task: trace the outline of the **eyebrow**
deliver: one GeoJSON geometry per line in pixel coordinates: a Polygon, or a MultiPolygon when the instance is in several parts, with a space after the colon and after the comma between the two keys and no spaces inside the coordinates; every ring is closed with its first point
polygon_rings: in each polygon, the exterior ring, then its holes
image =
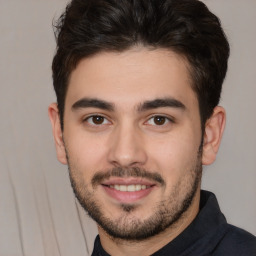
{"type": "Polygon", "coordinates": [[[103,100],[87,98],[83,98],[79,100],[72,105],[72,110],[76,110],[82,108],[91,108],[89,107],[97,108],[109,111],[113,111],[114,109],[114,104],[107,102],[103,100]]]}
{"type": "Polygon", "coordinates": [[[184,110],[186,109],[185,105],[180,101],[176,99],[172,98],[160,98],[150,101],[146,101],[143,103],[139,105],[138,110],[139,111],[141,112],[153,109],[165,107],[170,107],[179,109],[184,110]]]}
{"type": "MultiPolygon", "coordinates": [[[[170,107],[179,109],[184,110],[186,109],[185,105],[180,101],[173,98],[159,98],[152,100],[146,101],[138,105],[137,110],[139,112],[141,112],[158,108],[166,107],[170,107]]],[[[94,98],[83,98],[75,102],[72,106],[72,110],[75,110],[83,108],[88,108],[92,107],[93,108],[97,108],[109,111],[114,111],[114,104],[103,100],[101,100],[94,98]]]]}

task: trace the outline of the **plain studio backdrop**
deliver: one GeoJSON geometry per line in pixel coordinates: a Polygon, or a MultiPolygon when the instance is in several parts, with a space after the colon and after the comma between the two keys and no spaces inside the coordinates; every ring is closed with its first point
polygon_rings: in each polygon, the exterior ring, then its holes
{"type": "MultiPolygon", "coordinates": [[[[47,106],[55,100],[51,77],[51,63],[55,48],[55,43],[51,25],[53,18],[57,18],[63,10],[67,2],[66,0],[0,0],[0,137],[0,256],[17,256],[21,255],[32,256],[52,256],[89,255],[92,251],[94,239],[97,233],[96,226],[87,216],[75,200],[69,181],[67,167],[57,162],[50,124],[47,115],[47,106]]],[[[256,49],[255,45],[256,37],[256,0],[204,0],[209,8],[220,17],[231,44],[231,54],[228,74],[224,84],[223,93],[221,103],[227,110],[227,124],[221,147],[216,161],[212,166],[204,168],[203,183],[203,188],[213,191],[217,196],[222,210],[229,222],[245,229],[256,235],[256,83],[256,49]]]]}

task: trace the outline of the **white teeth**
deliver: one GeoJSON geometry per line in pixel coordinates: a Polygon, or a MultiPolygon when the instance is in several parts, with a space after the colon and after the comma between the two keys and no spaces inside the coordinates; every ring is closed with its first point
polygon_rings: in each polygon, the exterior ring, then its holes
{"type": "Polygon", "coordinates": [[[135,191],[139,191],[143,188],[142,187],[141,185],[136,185],[135,189],[137,190],[135,191]]]}
{"type": "Polygon", "coordinates": [[[119,188],[120,191],[125,191],[123,192],[127,191],[127,186],[123,185],[120,185],[119,188]]]}
{"type": "Polygon", "coordinates": [[[137,185],[111,185],[108,187],[113,188],[116,190],[124,192],[133,192],[143,190],[147,188],[148,187],[150,186],[135,184],[137,185]]]}
{"type": "Polygon", "coordinates": [[[134,185],[131,185],[127,186],[127,191],[132,192],[132,191],[136,191],[136,186],[134,185]]]}

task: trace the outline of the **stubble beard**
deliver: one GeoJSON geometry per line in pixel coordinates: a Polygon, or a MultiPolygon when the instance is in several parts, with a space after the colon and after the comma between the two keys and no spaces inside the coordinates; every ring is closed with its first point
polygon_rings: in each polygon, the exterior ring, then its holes
{"type": "MultiPolygon", "coordinates": [[[[162,232],[168,228],[175,225],[185,214],[191,205],[201,182],[202,170],[201,157],[201,153],[199,152],[196,160],[191,169],[187,171],[187,175],[175,185],[167,199],[160,201],[151,209],[148,210],[152,212],[151,216],[144,220],[136,218],[133,214],[139,206],[135,204],[121,204],[119,206],[123,213],[118,219],[112,219],[105,216],[104,211],[99,201],[95,197],[93,191],[89,189],[87,184],[84,183],[81,173],[73,169],[69,161],[68,165],[71,184],[75,195],[81,205],[91,218],[107,233],[114,239],[120,239],[130,241],[141,241],[156,235],[162,232]]],[[[101,180],[96,178],[98,174],[102,178],[113,175],[119,177],[143,177],[147,178],[147,175],[152,180],[154,175],[158,183],[163,178],[157,173],[153,174],[143,169],[137,168],[116,168],[96,174],[95,173],[96,180],[92,186],[95,187],[101,180]]],[[[162,180],[162,184],[164,187],[164,181],[162,180]]]]}

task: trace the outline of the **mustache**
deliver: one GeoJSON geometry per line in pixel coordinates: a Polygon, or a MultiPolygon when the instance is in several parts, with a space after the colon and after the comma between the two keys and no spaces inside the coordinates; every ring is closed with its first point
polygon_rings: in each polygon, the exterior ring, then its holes
{"type": "Polygon", "coordinates": [[[136,167],[126,168],[120,167],[116,167],[105,171],[95,173],[93,177],[91,182],[93,187],[94,187],[100,184],[105,180],[109,179],[111,177],[128,177],[145,178],[154,182],[156,182],[163,186],[166,184],[164,180],[160,174],[156,172],[150,172],[142,168],[136,167]]]}

